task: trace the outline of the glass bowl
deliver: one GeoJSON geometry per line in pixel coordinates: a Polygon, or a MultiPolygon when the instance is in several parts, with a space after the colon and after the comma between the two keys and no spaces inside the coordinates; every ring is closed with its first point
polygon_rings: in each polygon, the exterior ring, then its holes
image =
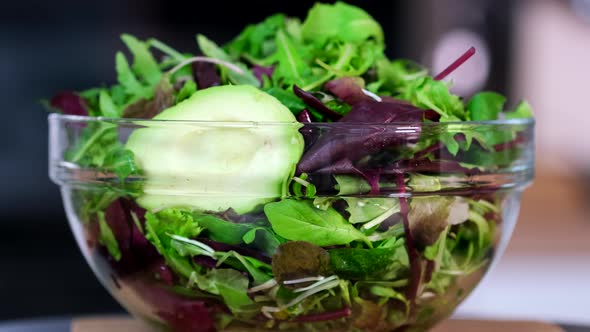
{"type": "Polygon", "coordinates": [[[449,316],[461,301],[471,292],[507,245],[518,215],[521,193],[532,181],[534,170],[533,120],[448,123],[390,123],[386,124],[165,121],[134,119],[112,119],[52,114],[50,118],[50,177],[60,187],[69,223],[82,253],[101,283],[130,313],[153,328],[178,331],[422,331],[449,316]],[[277,183],[268,182],[283,157],[268,150],[286,133],[306,142],[300,164],[291,167],[277,183]],[[150,142],[134,155],[128,148],[134,134],[144,130],[178,132],[190,141],[181,145],[169,135],[150,135],[150,142]],[[478,138],[492,136],[500,143],[487,148],[478,138]],[[155,158],[160,166],[144,168],[145,158],[155,158]]]}

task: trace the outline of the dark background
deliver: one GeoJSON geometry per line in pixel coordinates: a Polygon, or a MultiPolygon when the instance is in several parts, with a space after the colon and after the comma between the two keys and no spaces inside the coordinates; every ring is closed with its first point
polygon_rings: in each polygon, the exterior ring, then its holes
{"type": "MultiPolygon", "coordinates": [[[[115,80],[114,57],[116,51],[123,48],[119,35],[125,31],[141,38],[155,37],[182,51],[196,52],[195,33],[202,33],[220,43],[226,42],[248,23],[257,22],[276,11],[303,18],[314,1],[253,1],[247,6],[228,1],[145,1],[137,0],[73,1],[59,0],[47,1],[18,0],[0,2],[0,97],[2,102],[0,130],[0,320],[56,315],[69,315],[110,312],[122,310],[96,280],[84,261],[73,239],[63,211],[57,186],[51,183],[47,175],[47,113],[40,103],[41,99],[50,97],[59,90],[81,90],[115,80]]],[[[420,61],[428,61],[433,45],[445,31],[459,27],[477,32],[490,47],[491,65],[486,87],[506,93],[510,41],[511,1],[430,0],[416,1],[382,1],[364,0],[350,3],[360,4],[382,24],[385,32],[389,56],[410,58],[420,61]]]]}

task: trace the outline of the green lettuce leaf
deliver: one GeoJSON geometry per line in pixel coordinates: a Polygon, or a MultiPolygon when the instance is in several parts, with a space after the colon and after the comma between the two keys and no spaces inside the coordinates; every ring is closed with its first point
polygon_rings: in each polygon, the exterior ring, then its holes
{"type": "Polygon", "coordinates": [[[302,26],[302,36],[304,40],[308,41],[318,48],[322,48],[329,40],[335,40],[345,42],[360,43],[370,38],[372,38],[381,43],[383,42],[383,32],[381,26],[370,15],[360,8],[341,2],[337,2],[334,4],[328,4],[316,3],[309,12],[307,17],[302,26]]]}
{"type": "Polygon", "coordinates": [[[223,298],[224,302],[230,309],[234,313],[241,313],[245,311],[252,311],[247,309],[247,307],[256,304],[247,296],[248,284],[248,279],[239,272],[232,269],[213,269],[202,275],[200,274],[193,274],[193,278],[198,287],[203,290],[213,294],[219,295],[223,298]]]}

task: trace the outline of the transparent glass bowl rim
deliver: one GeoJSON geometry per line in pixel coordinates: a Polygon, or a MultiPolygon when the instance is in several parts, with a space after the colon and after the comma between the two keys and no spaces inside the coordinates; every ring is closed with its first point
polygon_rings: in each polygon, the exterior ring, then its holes
{"type": "Polygon", "coordinates": [[[460,125],[467,126],[487,127],[494,128],[500,126],[516,126],[520,127],[524,126],[531,127],[535,125],[535,118],[517,119],[489,120],[483,121],[463,121],[441,122],[423,122],[419,121],[407,122],[389,122],[385,123],[375,122],[319,122],[301,123],[296,121],[290,122],[249,121],[220,121],[198,120],[170,120],[131,118],[116,118],[89,116],[70,115],[55,113],[51,113],[48,119],[70,122],[105,122],[124,125],[135,125],[156,124],[163,125],[168,124],[172,125],[177,124],[189,124],[209,126],[241,126],[239,127],[260,126],[301,125],[308,126],[346,127],[385,126],[406,126],[410,125],[414,126],[418,125],[432,128],[441,127],[441,128],[460,125]]]}

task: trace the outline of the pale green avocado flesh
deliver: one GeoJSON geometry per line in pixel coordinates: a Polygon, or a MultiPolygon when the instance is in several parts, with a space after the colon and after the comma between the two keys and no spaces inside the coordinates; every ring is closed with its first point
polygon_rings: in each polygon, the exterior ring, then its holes
{"type": "Polygon", "coordinates": [[[140,205],[148,210],[174,207],[208,211],[223,211],[231,208],[240,213],[250,212],[260,205],[279,197],[283,194],[284,188],[303,152],[304,142],[299,130],[301,126],[290,111],[274,97],[252,86],[240,85],[226,85],[198,91],[188,99],[160,113],[153,120],[183,120],[188,121],[152,122],[142,122],[143,128],[135,130],[129,137],[126,147],[134,153],[137,164],[144,171],[145,181],[142,195],[137,200],[140,205]]]}

